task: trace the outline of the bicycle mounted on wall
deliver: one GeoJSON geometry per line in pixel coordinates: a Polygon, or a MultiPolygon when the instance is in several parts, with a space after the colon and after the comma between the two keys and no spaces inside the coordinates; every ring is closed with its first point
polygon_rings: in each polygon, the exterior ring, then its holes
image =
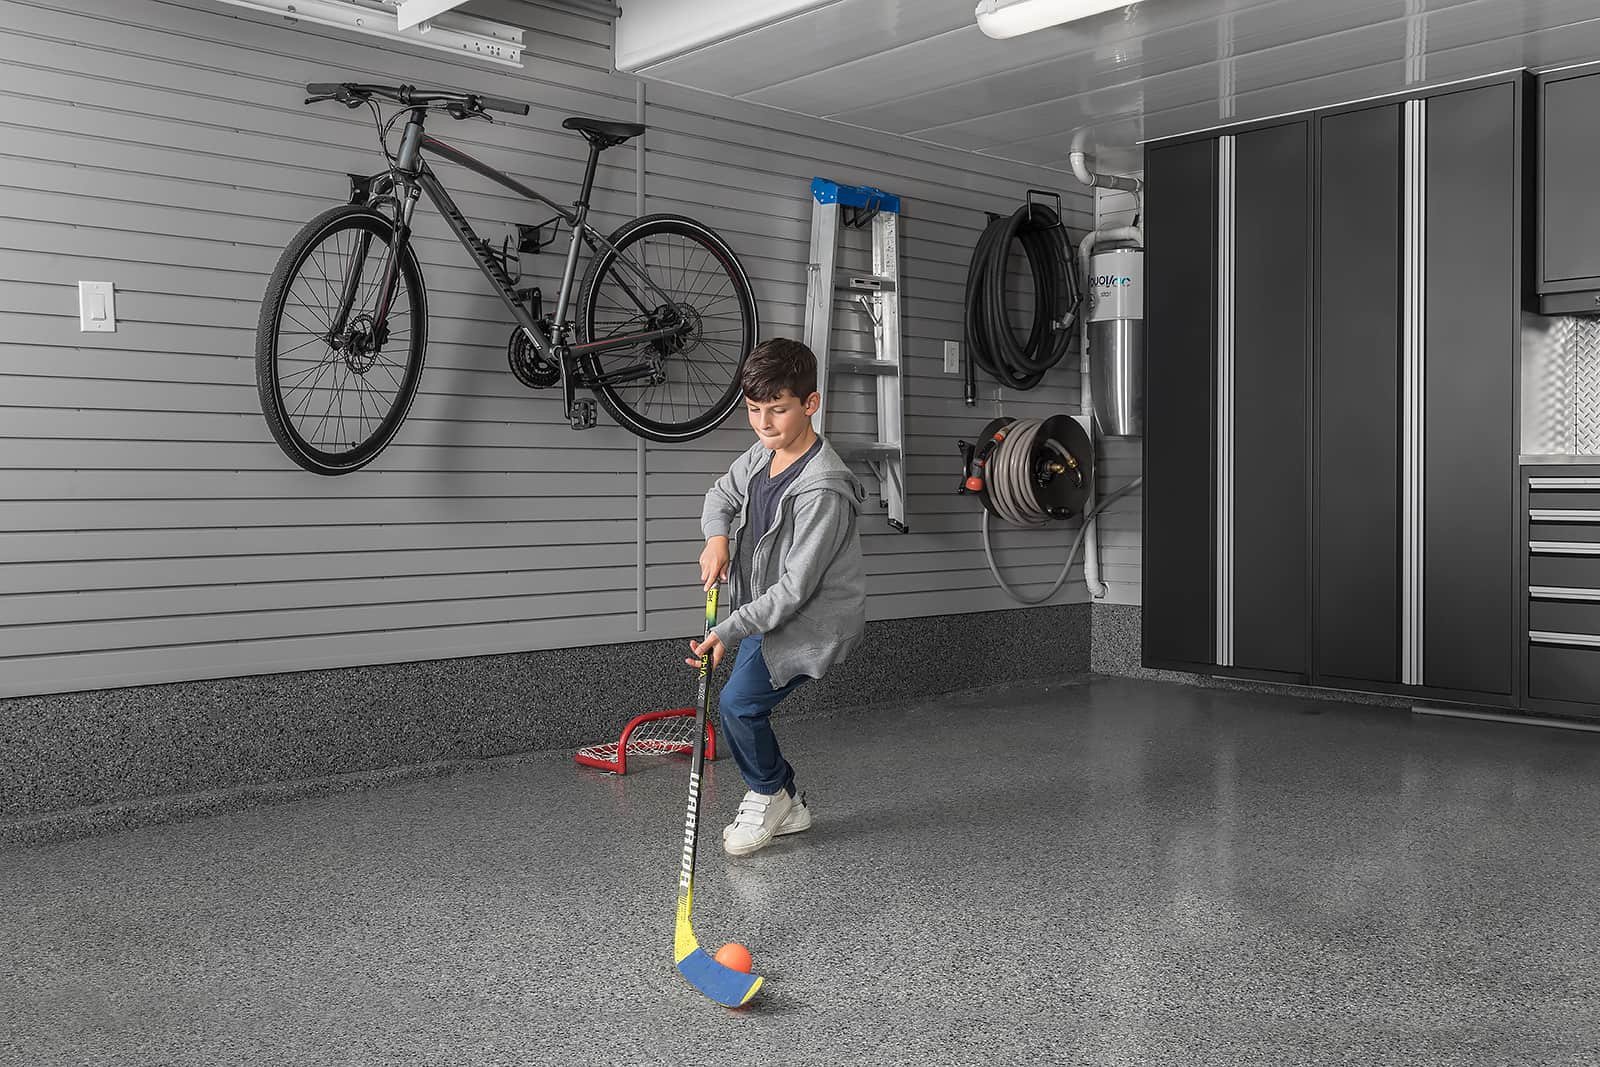
{"type": "Polygon", "coordinates": [[[263,412],[279,447],[300,467],[326,476],[347,473],[367,465],[394,437],[417,395],[427,335],[426,291],[411,238],[413,211],[425,192],[517,323],[507,353],[513,374],[529,388],[563,387],[564,410],[574,430],[595,425],[595,400],[574,395],[579,387],[591,390],[618,423],[641,437],[662,442],[691,441],[715,428],[741,403],[740,370],[756,339],[757,314],[749,282],[730,246],[710,228],[684,215],[656,214],[635,218],[604,238],[586,222],[600,152],[644,133],[644,125],[574,117],[562,123],[587,139],[590,150],[578,200],[569,211],[537,191],[425,132],[428,112],[493,121],[489,111],[526,115],[529,105],[488,95],[358,83],[308,84],[306,104],[328,100],[372,108],[388,168],[369,177],[351,175],[351,200],[310,221],[284,250],[268,284],[257,332],[257,379],[263,412]],[[557,218],[536,226],[518,226],[520,251],[535,252],[552,242],[562,220],[572,232],[554,312],[542,315],[540,289],[518,287],[507,271],[508,250],[498,252],[474,232],[425,160],[424,151],[448,160],[557,211],[557,218]],[[576,321],[569,321],[581,243],[592,253],[576,298],[576,321]],[[397,155],[389,154],[388,134],[402,115],[408,115],[397,155]],[[402,105],[384,125],[374,97],[402,105]]]}

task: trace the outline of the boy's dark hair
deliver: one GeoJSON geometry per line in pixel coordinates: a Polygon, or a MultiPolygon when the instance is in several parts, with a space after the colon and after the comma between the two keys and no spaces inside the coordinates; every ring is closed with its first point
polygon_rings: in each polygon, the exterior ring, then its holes
{"type": "Polygon", "coordinates": [[[778,398],[786,389],[802,401],[817,391],[817,362],[815,354],[802,342],[785,338],[775,338],[759,343],[749,354],[742,370],[741,384],[745,399],[758,402],[769,402],[778,398]]]}

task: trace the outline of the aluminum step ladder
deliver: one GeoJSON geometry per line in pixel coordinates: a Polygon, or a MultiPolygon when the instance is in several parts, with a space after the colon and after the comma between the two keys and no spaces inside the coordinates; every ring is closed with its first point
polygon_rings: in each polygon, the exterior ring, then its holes
{"type": "Polygon", "coordinates": [[[804,341],[817,356],[820,405],[812,420],[815,431],[822,435],[830,402],[829,378],[836,373],[876,377],[876,435],[870,440],[829,437],[830,444],[845,460],[865,462],[878,479],[880,501],[892,529],[907,533],[898,252],[899,197],[871,187],[846,186],[821,178],[812,179],[813,208],[804,341]],[[872,321],[875,355],[871,358],[833,352],[834,307],[842,301],[872,321]],[[848,228],[872,227],[872,269],[870,274],[839,269],[837,265],[841,224],[848,228]]]}

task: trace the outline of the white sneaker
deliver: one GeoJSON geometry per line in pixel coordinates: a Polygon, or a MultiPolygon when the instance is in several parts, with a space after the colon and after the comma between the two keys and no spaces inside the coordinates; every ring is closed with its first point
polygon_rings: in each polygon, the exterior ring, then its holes
{"type": "Polygon", "coordinates": [[[749,791],[742,800],[734,822],[723,830],[724,849],[729,855],[740,856],[748,855],[768,845],[775,836],[803,831],[811,827],[811,816],[802,796],[791,796],[781,788],[777,794],[767,795],[749,791]]]}

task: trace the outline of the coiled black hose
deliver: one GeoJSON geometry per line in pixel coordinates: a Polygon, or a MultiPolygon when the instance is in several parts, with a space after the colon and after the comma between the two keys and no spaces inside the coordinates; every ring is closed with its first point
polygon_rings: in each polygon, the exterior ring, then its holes
{"type": "Polygon", "coordinates": [[[1074,339],[1081,292],[1078,265],[1070,247],[1067,231],[1054,210],[1037,202],[1021,206],[1012,215],[998,218],[985,229],[975,248],[966,283],[964,336],[969,358],[1003,385],[1018,390],[1030,390],[1039,384],[1045,373],[1063,358],[1074,339]],[[1019,340],[1006,315],[1005,290],[1006,267],[1013,240],[1022,244],[1033,278],[1033,323],[1025,343],[1019,340]]]}

